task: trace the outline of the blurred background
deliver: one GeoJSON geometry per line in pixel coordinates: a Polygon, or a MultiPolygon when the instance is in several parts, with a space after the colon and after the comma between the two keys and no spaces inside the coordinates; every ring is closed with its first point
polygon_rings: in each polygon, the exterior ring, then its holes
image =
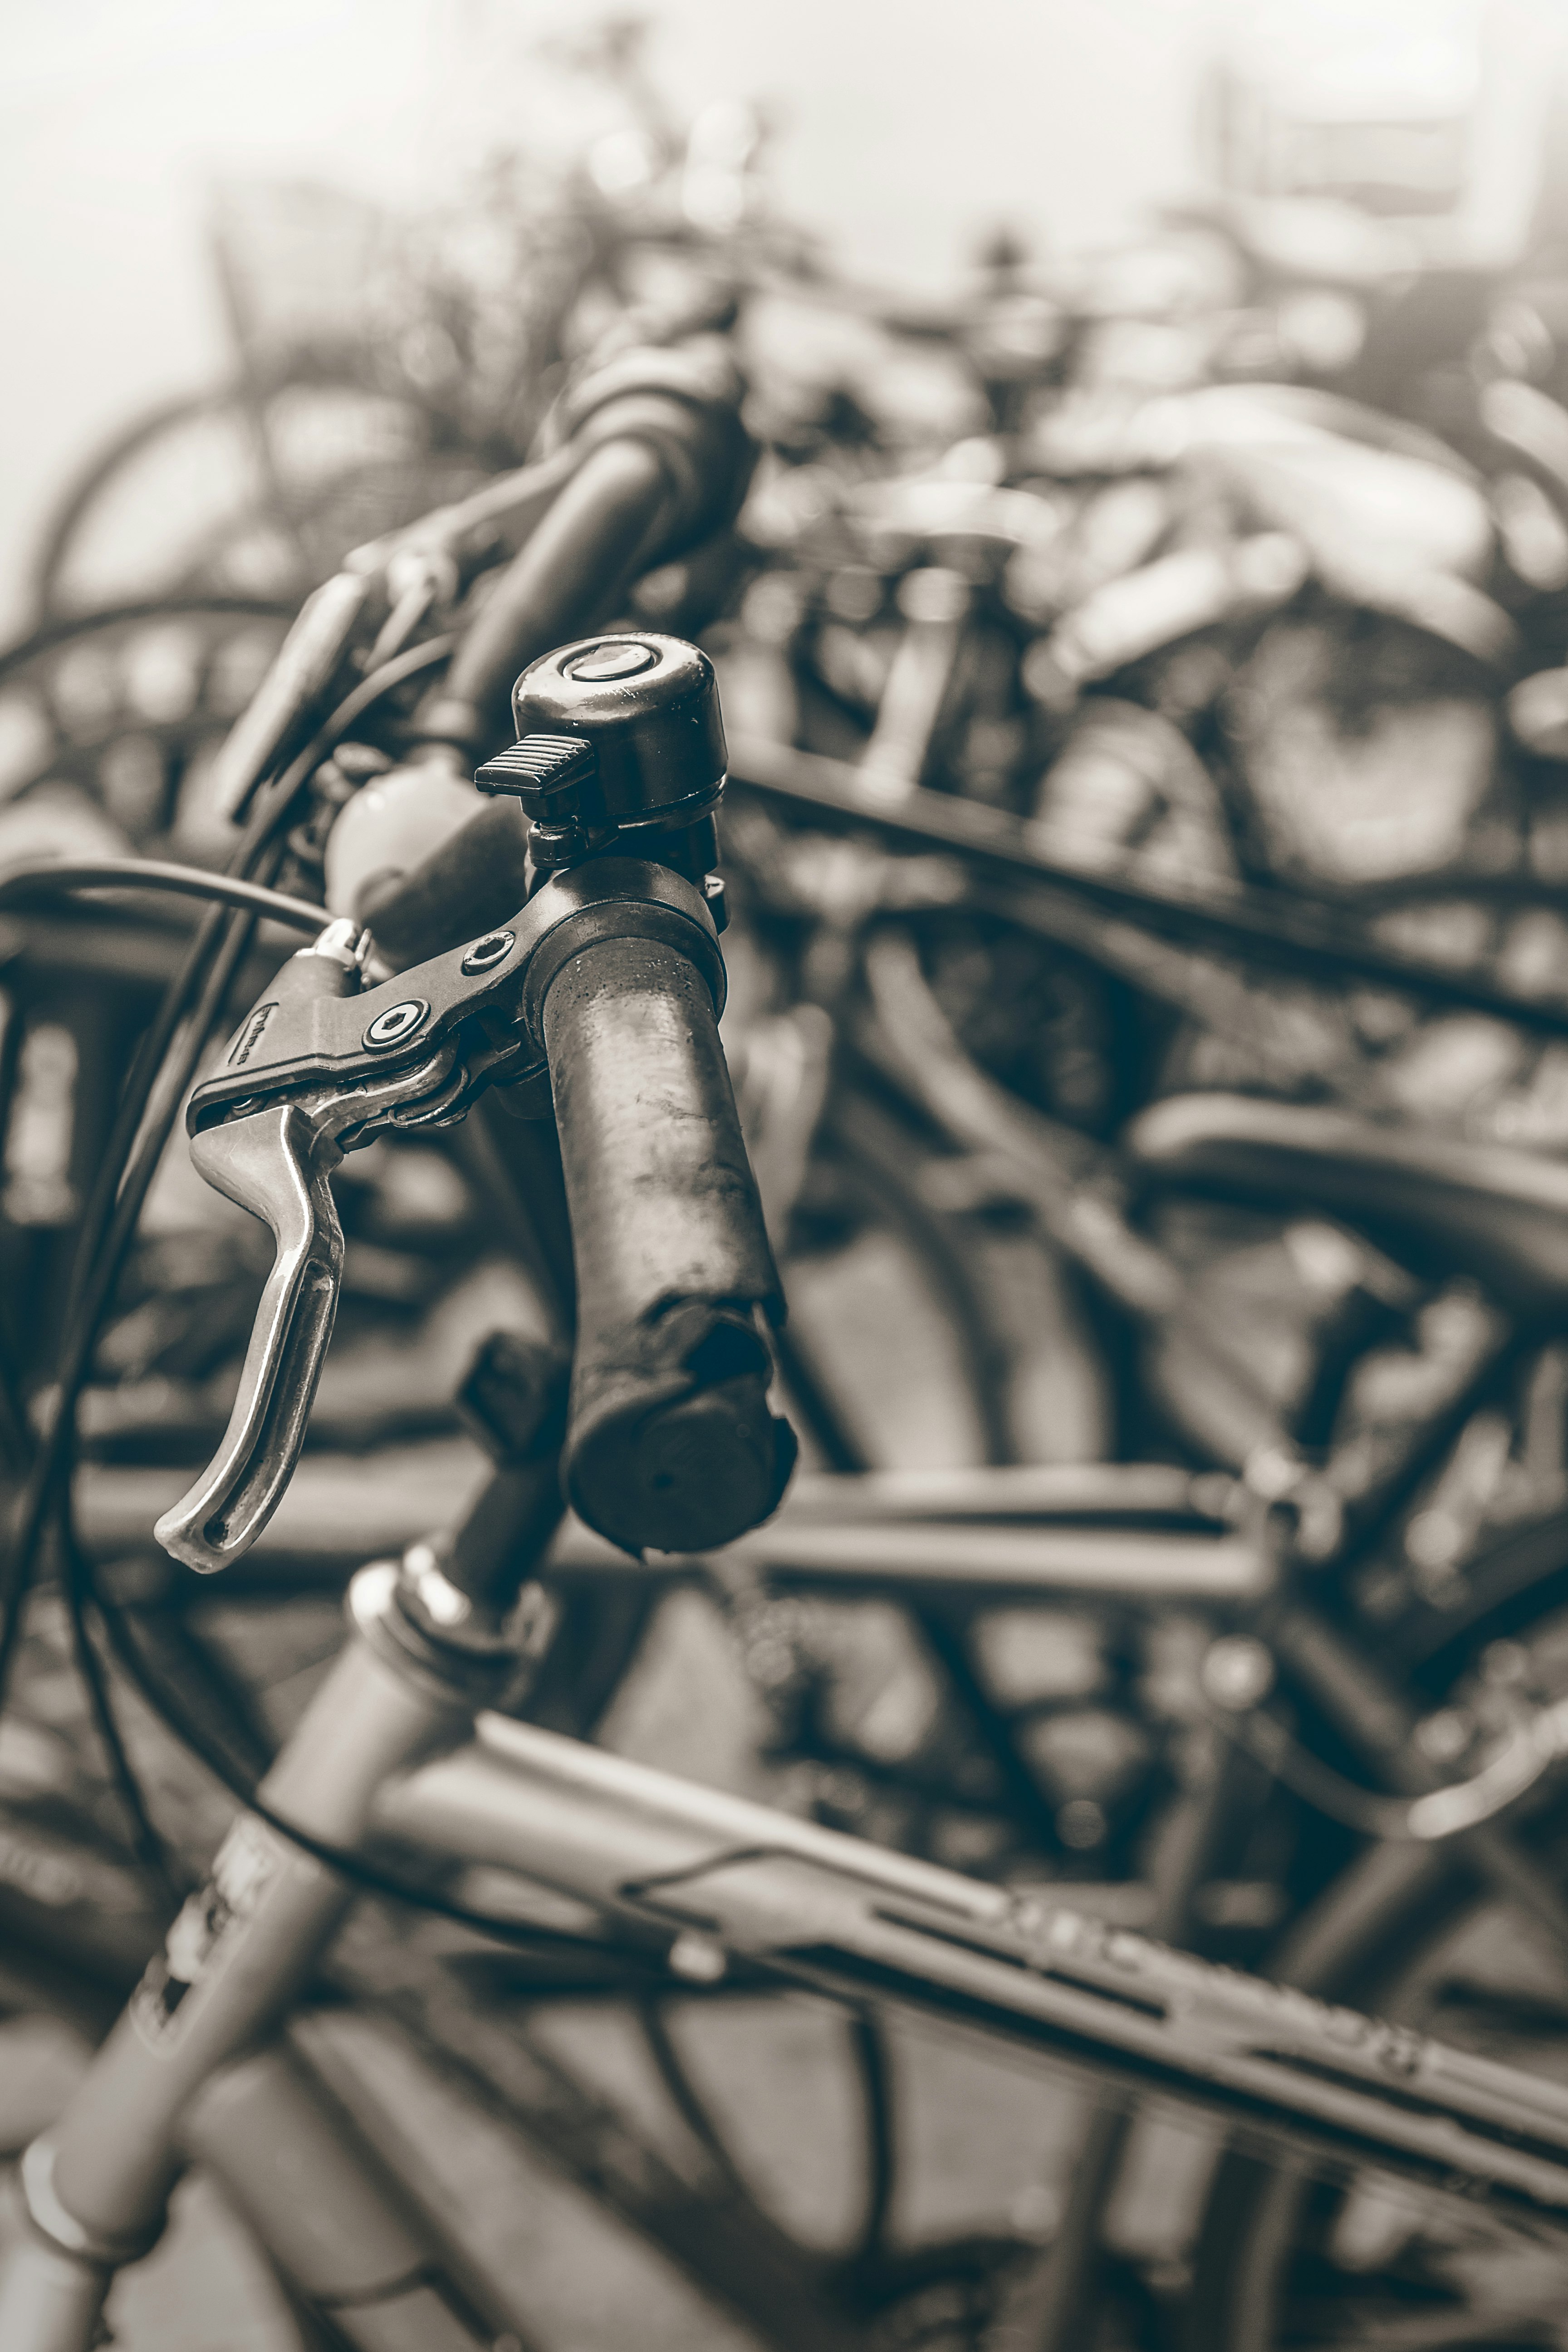
{"type": "MultiPolygon", "coordinates": [[[[1543,121],[1564,28],[1552,0],[1403,0],[1368,11],[1347,5],[1238,6],[1231,0],[1106,0],[1092,9],[978,0],[961,16],[918,5],[891,24],[876,8],[801,0],[785,36],[776,18],[705,0],[675,0],[650,16],[647,69],[668,103],[690,120],[716,103],[756,100],[768,131],[767,185],[782,216],[820,236],[837,266],[904,287],[943,285],[1001,224],[1057,257],[1098,245],[1225,172],[1285,187],[1303,173],[1279,158],[1219,156],[1212,102],[1216,68],[1251,85],[1266,110],[1378,114],[1465,122],[1464,154],[1436,207],[1451,257],[1501,263],[1521,251],[1542,174],[1543,121]]],[[[377,7],[286,0],[247,22],[176,0],[122,6],[16,0],[1,110],[0,199],[14,227],[0,258],[0,287],[14,358],[0,395],[8,458],[0,478],[0,615],[23,614],[25,563],[73,462],[134,411],[223,373],[232,355],[232,320],[212,263],[214,224],[226,194],[258,181],[305,183],[409,218],[461,204],[486,165],[505,155],[563,166],[612,130],[626,104],[591,75],[563,69],[582,28],[542,0],[390,0],[377,7]]],[[[291,257],[256,257],[282,301],[291,257]]],[[[1316,177],[1330,188],[1345,176],[1331,163],[1316,177]]]]}
{"type": "MultiPolygon", "coordinates": [[[[488,159],[518,151],[564,163],[614,121],[614,100],[560,68],[579,17],[543,0],[387,0],[383,6],[286,0],[247,19],[178,0],[52,8],[43,0],[18,0],[4,106],[4,211],[16,227],[4,252],[3,301],[20,354],[1,394],[7,446],[0,520],[0,610],[16,610],[18,549],[39,527],[64,467],[130,408],[214,374],[226,362],[225,320],[205,256],[214,187],[267,175],[317,182],[405,212],[452,202],[488,159]]],[[[958,21],[933,5],[899,13],[807,0],[788,19],[710,0],[680,0],[654,15],[647,58],[658,86],[686,115],[735,98],[761,100],[775,137],[768,168],[784,214],[826,235],[843,261],[868,273],[928,286],[943,283],[979,233],[1006,220],[1066,247],[1102,238],[1193,175],[1194,100],[1216,11],[1206,0],[1107,0],[1094,10],[982,0],[958,21]]]]}
{"type": "MultiPolygon", "coordinates": [[[[190,0],[13,0],[1,121],[0,863],[141,854],[212,868],[246,856],[243,718],[302,598],[361,548],[384,600],[270,753],[298,785],[247,871],[372,925],[395,966],[430,951],[344,845],[400,790],[473,818],[472,756],[503,742],[512,658],[457,730],[430,678],[482,637],[542,510],[619,362],[671,369],[735,467],[728,504],[547,636],[623,624],[700,638],[720,671],[730,744],[726,1046],[791,1313],[778,1363],[805,1476],[752,1551],[643,1574],[573,1523],[556,1557],[560,1635],[519,1711],[623,1753],[1260,1971],[1289,1972],[1544,2074],[1568,2076],[1567,1818],[1544,1733],[1504,1858],[1404,1877],[1414,1790],[1499,1779],[1568,1693],[1568,0],[794,0],[782,11],[676,0],[635,16],[515,0],[290,0],[226,16],[190,0]],[[1267,1543],[1291,1594],[1296,1649],[1251,1610],[1267,1543]],[[840,1497],[868,1470],[907,1498],[890,1520],[840,1497]]],[[[32,1600],[0,1739],[0,2153],[46,2121],[338,1648],[347,1575],[458,1517],[505,1453],[504,1373],[560,1323],[517,1122],[379,1139],[343,1167],[344,1299],[298,1478],[248,1565],[216,1586],[173,1568],[148,1530],[219,1443],[268,1259],[258,1223],[198,1183],[174,1124],[180,1096],[293,942],[235,929],[197,1019],[180,908],[8,910],[0,937],[0,1482],[35,1495],[32,1600]],[[186,1065],[137,1129],[124,1073],[164,1015],[186,1065]],[[145,1205],[113,1224],[113,1154],[135,1135],[145,1205]],[[180,1687],[210,1742],[201,1767],[158,1695],[180,1687]]],[[[1080,2097],[904,2024],[848,2037],[826,2011],[635,1972],[542,1897],[513,1973],[418,1910],[378,1911],[315,1993],[303,2032],[364,2131],[422,2143],[485,2262],[552,2347],[813,2347],[814,2311],[881,2352],[1564,2347],[1563,2271],[1356,2174],[1321,2197],[1156,2119],[1121,2135],[1080,2097]],[[598,2154],[640,2131],[644,2188],[668,2157],[691,2194],[640,2201],[598,2154]],[[406,1958],[419,2032],[374,1973],[374,1935],[406,1958]],[[752,2276],[762,2242],[805,2297],[786,2315],[752,2276]],[[530,2054],[497,2106],[489,2033],[530,2054]]],[[[319,2341],[208,2179],[113,2309],[131,2352],[292,2352],[319,2341]]]]}

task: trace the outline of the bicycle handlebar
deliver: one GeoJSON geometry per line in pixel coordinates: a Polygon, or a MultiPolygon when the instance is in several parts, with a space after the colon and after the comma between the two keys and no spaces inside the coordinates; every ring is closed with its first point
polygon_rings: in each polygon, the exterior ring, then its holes
{"type": "Polygon", "coordinates": [[[742,382],[726,349],[712,343],[672,351],[632,350],[585,377],[564,397],[551,428],[560,441],[582,452],[576,472],[500,579],[463,640],[446,680],[416,716],[416,731],[483,754],[506,738],[509,699],[516,675],[540,656],[581,633],[638,572],[675,556],[717,530],[737,511],[755,450],[739,418],[742,382]]]}
{"type": "MultiPolygon", "coordinates": [[[[451,742],[471,756],[505,737],[508,698],[518,669],[574,633],[577,624],[626,578],[671,507],[669,477],[651,444],[631,437],[608,441],[591,452],[528,542],[505,571],[458,649],[446,678],[422,704],[415,724],[428,740],[451,742]]],[[[512,804],[484,806],[412,869],[373,877],[355,898],[356,912],[374,929],[378,950],[397,969],[440,952],[489,925],[503,923],[528,893],[528,831],[512,804]]]]}
{"type": "MultiPolygon", "coordinates": [[[[507,702],[519,672],[586,627],[637,572],[709,536],[737,510],[755,453],[739,417],[740,379],[723,352],[629,352],[579,387],[558,424],[581,454],[575,473],[501,576],[457,650],[447,678],[420,706],[414,725],[426,739],[482,754],[509,739],[507,702]]],[[[383,957],[399,968],[439,952],[489,923],[502,923],[526,893],[528,835],[512,808],[489,809],[446,835],[416,867],[371,877],[353,901],[358,918],[372,925],[383,957]]]]}
{"type": "Polygon", "coordinates": [[[446,677],[416,713],[416,730],[429,739],[449,740],[480,756],[505,737],[511,684],[520,667],[585,626],[594,607],[605,604],[631,572],[670,502],[669,478],[652,443],[630,437],[606,443],[590,452],[527,542],[501,575],[457,649],[446,677]]]}
{"type": "Polygon", "coordinates": [[[416,716],[416,732],[482,752],[505,736],[505,699],[517,669],[589,623],[631,577],[709,535],[737,512],[755,453],[739,416],[742,383],[724,345],[716,338],[676,349],[632,350],[588,373],[564,394],[548,427],[553,445],[543,458],[473,498],[360,550],[308,597],[260,686],[217,752],[212,783],[219,808],[238,822],[257,787],[306,741],[322,699],[351,674],[354,639],[403,593],[399,565],[405,556],[429,569],[426,590],[412,596],[406,626],[413,626],[430,602],[447,599],[496,553],[509,520],[524,530],[524,544],[469,629],[448,680],[416,716]]]}
{"type": "Polygon", "coordinates": [[[335,1310],[342,1244],[325,1176],[342,1152],[389,1128],[418,1131],[458,1118],[487,1084],[529,1081],[534,1109],[547,1080],[558,1125],[578,1278],[580,1323],[563,1478],[586,1523],[626,1549],[703,1550],[752,1527],[779,1502],[795,1458],[793,1434],[768,1412],[766,1324],[781,1318],[779,1288],[716,1028],[724,980],[716,933],[703,894],[668,869],[629,858],[593,858],[546,884],[504,929],[363,992],[353,925],[339,922],[282,970],[189,1107],[194,1158],[205,1178],[270,1226],[279,1247],[225,1438],[215,1461],[156,1528],[164,1548],[199,1570],[217,1570],[249,1549],[277,1506],[296,1462],[335,1310]]]}
{"type": "Polygon", "coordinates": [[[605,937],[574,954],[547,986],[542,1017],[573,1233],[579,1327],[563,1475],[567,1497],[585,1522],[628,1550],[697,1551],[734,1538],[777,1507],[795,1461],[794,1433],[767,1409],[771,1359],[759,1325],[782,1318],[781,1296],[717,1029],[717,1003],[708,977],[672,944],[640,937],[605,937]]]}
{"type": "Polygon", "coordinates": [[[241,820],[256,786],[297,747],[307,731],[310,711],[340,674],[357,626],[373,599],[373,582],[345,570],[324,582],[307,597],[258,690],[224,740],[215,759],[209,783],[216,808],[232,822],[241,820]]]}

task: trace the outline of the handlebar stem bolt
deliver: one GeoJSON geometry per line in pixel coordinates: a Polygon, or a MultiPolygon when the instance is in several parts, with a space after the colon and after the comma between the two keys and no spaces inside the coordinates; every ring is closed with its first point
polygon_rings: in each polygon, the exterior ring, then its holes
{"type": "Polygon", "coordinates": [[[405,1000],[386,1009],[374,1019],[363,1034],[363,1044],[367,1050],[384,1049],[401,1044],[419,1027],[427,1015],[429,1007],[423,1000],[405,1000]]]}

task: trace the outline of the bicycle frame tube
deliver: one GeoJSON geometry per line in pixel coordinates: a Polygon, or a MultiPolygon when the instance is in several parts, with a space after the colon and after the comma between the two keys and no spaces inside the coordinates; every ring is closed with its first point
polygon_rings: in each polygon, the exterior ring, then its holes
{"type": "MultiPolygon", "coordinates": [[[[918,1588],[924,1593],[1142,1601],[1244,1607],[1268,1597],[1275,1576],[1264,1549],[1250,1535],[1223,1531],[1196,1510],[1186,1475],[1157,1465],[1074,1466],[1061,1470],[989,1470],[804,1481],[773,1520],[713,1557],[777,1582],[825,1590],[918,1588]]],[[[341,1549],[355,1564],[364,1557],[367,1502],[361,1488],[341,1496],[330,1486],[334,1475],[307,1455],[273,1523],[254,1547],[258,1562],[289,1554],[319,1559],[341,1549]]],[[[163,1474],[110,1470],[78,1477],[79,1527],[92,1555],[112,1559],[144,1542],[147,1525],[178,1482],[163,1474]]],[[[652,1555],[644,1566],[574,1523],[565,1530],[547,1565],[563,1575],[690,1579],[705,1570],[701,1556],[652,1555]]],[[[374,1538],[390,1553],[423,1538],[442,1498],[423,1480],[386,1488],[375,1502],[374,1538]]],[[[247,1572],[243,1562],[226,1588],[235,1591],[247,1572]]]]}
{"type": "Polygon", "coordinates": [[[731,1949],[852,2003],[883,1999],[1034,2050],[1127,2095],[1160,2095],[1205,2109],[1278,2149],[1281,2144],[1316,2163],[1373,2164],[1435,2190],[1457,2191],[1511,2220],[1568,2230],[1568,2092],[1407,2032],[1194,1959],[1034,1897],[1028,1899],[506,1719],[482,1717],[474,1744],[387,1784],[375,1809],[378,1826],[425,1850],[515,1871],[623,1917],[671,1934],[673,1966],[711,1979],[731,1949]]]}
{"type": "MultiPolygon", "coordinates": [[[[1208,1537],[1139,1529],[826,1522],[819,1526],[788,1523],[758,1530],[715,1557],[759,1573],[770,1586],[895,1590],[933,1597],[942,1591],[970,1597],[986,1591],[1010,1599],[1069,1597],[1201,1604],[1256,1603],[1271,1589],[1270,1567],[1258,1546],[1239,1537],[1208,1537]]],[[[568,1573],[626,1572],[626,1560],[578,1538],[574,1529],[552,1565],[568,1573]]],[[[665,1573],[691,1573],[700,1563],[665,1557],[665,1573]]]]}
{"type": "Polygon", "coordinates": [[[748,737],[731,741],[731,782],[837,826],[871,827],[900,847],[954,854],[978,874],[1067,892],[1168,937],[1269,966],[1315,975],[1348,975],[1407,992],[1425,1001],[1482,1013],[1542,1034],[1568,1034],[1568,1006],[1475,979],[1426,960],[1380,948],[1367,934],[1358,908],[1298,894],[1220,887],[1180,890],[1143,883],[1063,858],[1030,825],[983,802],[913,788],[893,804],[858,771],[839,761],[748,737]]]}
{"type": "MultiPolygon", "coordinates": [[[[441,1857],[514,1870],[668,1942],[671,1972],[711,1983],[733,1950],[795,1982],[858,2006],[887,2000],[1066,2063],[1097,2087],[1194,2105],[1313,2163],[1366,2164],[1483,2203],[1511,2221],[1568,2231],[1568,2090],[1174,1953],[1089,1918],[647,1769],[477,1708],[502,1665],[422,1647],[397,1609],[403,1572],[388,1563],[363,1571],[350,1597],[356,1634],[266,1785],[268,1801],[313,1836],[342,1843],[376,1831],[441,1857]]],[[[56,2130],[30,2149],[23,2171],[37,2235],[15,2254],[0,2293],[0,2336],[9,2352],[89,2352],[112,2272],[152,2242],[185,2146],[214,2161],[291,2276],[364,2352],[392,2352],[411,2339],[452,2352],[487,2341],[470,2289],[371,2156],[356,2165],[340,2117],[268,2040],[352,1900],[350,1884],[251,1815],[243,1815],[56,2130]],[[321,2211],[342,2214],[328,2235],[277,2208],[279,2164],[309,2199],[321,2179],[321,2211]]]]}
{"type": "MultiPolygon", "coordinates": [[[[341,1874],[248,1813],[239,1816],[219,1851],[206,1887],[185,1903],[155,1961],[53,2131],[26,2150],[22,2177],[34,2233],[15,2252],[0,2284],[0,2340],[9,2352],[90,2352],[114,2270],[143,2253],[161,2233],[168,2192],[183,2161],[182,2136],[192,2107],[198,2145],[216,2132],[230,2159],[219,2167],[238,2199],[266,2218],[279,2194],[268,2171],[284,2164],[286,2199],[320,2197],[319,2221],[339,2214],[337,2250],[302,2222],[292,2242],[310,2258],[293,2273],[306,2290],[329,2282],[335,2326],[364,2352],[394,2352],[414,2341],[437,2352],[464,2352],[496,2339],[473,2319],[470,2297],[383,2176],[343,2157],[343,2127],[282,2059],[251,2056],[225,2093],[226,2069],[269,2036],[338,1927],[355,1890],[341,1874]]],[[[363,1832],[374,1795],[388,1773],[472,1720],[478,1675],[439,1680],[352,1639],[262,1790],[268,1803],[315,1840],[352,1843],[363,1832]]]]}

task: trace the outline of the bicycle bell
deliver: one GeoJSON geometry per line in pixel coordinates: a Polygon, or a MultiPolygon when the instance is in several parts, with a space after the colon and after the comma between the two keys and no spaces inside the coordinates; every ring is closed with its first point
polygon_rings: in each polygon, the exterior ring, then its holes
{"type": "Polygon", "coordinates": [[[481,792],[517,797],[531,821],[531,856],[541,876],[615,847],[671,867],[704,888],[716,921],[722,925],[722,888],[712,870],[719,854],[713,814],[722,793],[727,757],[714,667],[700,648],[672,636],[642,633],[585,638],[541,657],[519,677],[511,696],[518,741],[479,767],[474,779],[481,792]]]}

